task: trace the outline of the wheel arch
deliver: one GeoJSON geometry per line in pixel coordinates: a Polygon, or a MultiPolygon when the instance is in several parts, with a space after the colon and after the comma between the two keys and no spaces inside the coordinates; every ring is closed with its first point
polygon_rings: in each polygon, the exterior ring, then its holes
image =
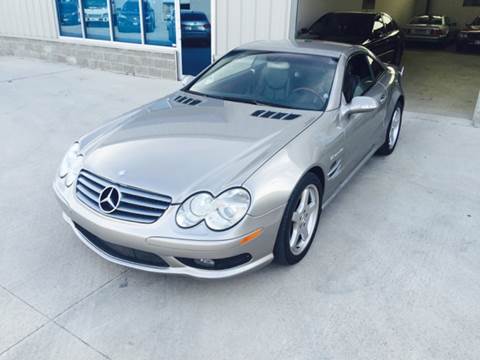
{"type": "MultiPolygon", "coordinates": [[[[323,189],[325,189],[325,183],[326,179],[325,178],[325,174],[323,170],[320,166],[316,165],[309,169],[305,174],[310,173],[312,173],[317,176],[320,180],[322,184],[323,189]]],[[[302,177],[302,179],[304,175],[305,176],[304,174],[302,177]]]]}

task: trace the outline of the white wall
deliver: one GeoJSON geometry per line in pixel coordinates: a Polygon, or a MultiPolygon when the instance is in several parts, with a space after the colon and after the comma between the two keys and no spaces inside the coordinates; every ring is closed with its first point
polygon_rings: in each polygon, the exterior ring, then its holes
{"type": "MultiPolygon", "coordinates": [[[[297,30],[308,27],[317,19],[327,12],[332,11],[358,11],[362,9],[362,0],[298,0],[299,4],[297,22],[297,30]]],[[[375,10],[379,11],[383,11],[391,15],[400,25],[406,23],[415,13],[416,0],[376,0],[376,6],[375,10]]]]}
{"type": "Polygon", "coordinates": [[[267,40],[284,39],[288,38],[290,25],[291,0],[216,0],[216,7],[216,56],[222,55],[235,47],[245,43],[257,40],[267,40]]]}
{"type": "Polygon", "coordinates": [[[431,0],[431,13],[435,14],[448,16],[456,22],[460,28],[467,23],[471,23],[476,16],[480,16],[480,7],[463,7],[463,0],[431,0]]]}
{"type": "Polygon", "coordinates": [[[376,0],[376,10],[385,12],[392,16],[398,23],[398,24],[403,25],[409,22],[409,21],[416,13],[415,9],[416,7],[416,0],[376,0]]]}
{"type": "Polygon", "coordinates": [[[57,36],[56,20],[54,0],[0,0],[0,35],[47,39],[55,39],[57,36]]]}

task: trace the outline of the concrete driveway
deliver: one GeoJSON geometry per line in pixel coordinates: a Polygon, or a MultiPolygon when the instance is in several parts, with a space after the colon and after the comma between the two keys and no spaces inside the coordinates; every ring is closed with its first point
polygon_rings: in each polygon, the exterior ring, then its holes
{"type": "Polygon", "coordinates": [[[50,186],[60,159],[72,141],[112,117],[163,95],[179,85],[162,81],[130,77],[60,65],[13,58],[0,59],[0,359],[79,359],[369,359],[480,359],[480,131],[467,122],[407,114],[399,147],[392,157],[372,159],[323,214],[318,235],[308,256],[298,266],[287,268],[274,265],[255,273],[226,281],[201,281],[185,278],[159,276],[131,270],[108,263],[91,252],[75,237],[62,219],[50,186]]]}

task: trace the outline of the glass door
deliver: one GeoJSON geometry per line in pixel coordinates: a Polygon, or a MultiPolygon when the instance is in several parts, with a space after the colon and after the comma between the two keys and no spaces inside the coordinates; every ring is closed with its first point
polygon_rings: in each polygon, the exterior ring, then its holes
{"type": "Polygon", "coordinates": [[[182,48],[181,52],[182,56],[182,63],[183,75],[197,75],[205,68],[210,65],[212,56],[212,23],[211,0],[180,0],[180,9],[182,48]]]}

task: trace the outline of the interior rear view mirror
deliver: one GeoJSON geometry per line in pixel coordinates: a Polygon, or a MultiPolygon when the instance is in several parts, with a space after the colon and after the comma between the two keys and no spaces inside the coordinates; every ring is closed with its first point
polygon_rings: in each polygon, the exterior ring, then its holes
{"type": "Polygon", "coordinates": [[[344,117],[348,117],[350,115],[354,114],[371,112],[378,109],[379,105],[378,101],[371,97],[362,96],[358,96],[353,98],[349,104],[343,106],[341,112],[344,117]]]}

